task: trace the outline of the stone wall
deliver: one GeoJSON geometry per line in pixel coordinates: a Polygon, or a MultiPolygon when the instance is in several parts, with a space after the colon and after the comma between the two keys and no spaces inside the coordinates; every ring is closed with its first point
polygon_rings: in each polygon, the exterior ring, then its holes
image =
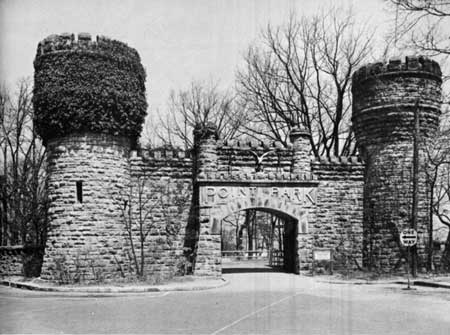
{"type": "Polygon", "coordinates": [[[192,161],[189,155],[184,152],[168,150],[157,150],[141,152],[139,156],[134,152],[130,153],[128,141],[123,138],[89,133],[72,135],[48,143],[49,197],[51,201],[49,211],[50,228],[42,272],[42,278],[60,281],[76,281],[105,280],[136,276],[135,256],[139,267],[141,264],[141,248],[143,244],[144,264],[144,272],[149,275],[171,276],[176,273],[189,270],[189,257],[192,252],[185,238],[192,204],[192,161]],[[78,199],[77,184],[82,181],[82,199],[78,199]],[[140,227],[147,236],[141,237],[140,227]]]}
{"type": "Polygon", "coordinates": [[[40,247],[18,245],[16,246],[0,246],[0,276],[17,276],[15,275],[30,277],[38,276],[42,265],[42,258],[44,250],[40,247]]]}
{"type": "Polygon", "coordinates": [[[290,174],[292,170],[293,154],[292,149],[285,148],[276,142],[270,143],[258,142],[234,141],[230,142],[224,141],[218,141],[216,149],[217,155],[217,169],[215,172],[219,175],[223,175],[223,178],[228,178],[228,176],[239,175],[243,178],[254,176],[255,178],[268,179],[270,178],[275,179],[277,175],[286,174],[290,174]],[[256,171],[257,166],[258,156],[262,162],[260,167],[260,171],[256,171]]]}
{"type": "MultiPolygon", "coordinates": [[[[143,151],[138,155],[133,155],[130,160],[131,166],[131,184],[134,188],[133,200],[138,206],[138,186],[143,185],[142,192],[144,197],[142,215],[149,214],[144,226],[150,231],[144,243],[145,255],[145,272],[152,275],[156,274],[167,277],[177,274],[182,274],[192,270],[192,255],[196,237],[192,214],[193,203],[192,190],[192,160],[188,152],[178,150],[162,149],[143,151]]],[[[140,242],[138,227],[136,224],[133,230],[134,245],[140,253],[139,241],[140,242]]],[[[136,218],[140,214],[136,211],[136,218]]]]}
{"type": "Polygon", "coordinates": [[[23,258],[22,256],[23,246],[14,247],[0,246],[0,275],[6,276],[23,275],[23,258]]]}
{"type": "Polygon", "coordinates": [[[220,275],[221,266],[220,255],[220,220],[225,216],[237,211],[253,208],[292,218],[298,223],[297,252],[300,269],[311,269],[314,248],[332,249],[335,268],[354,268],[362,266],[362,226],[363,210],[362,205],[364,164],[357,158],[353,157],[310,159],[309,154],[309,134],[296,128],[291,135],[292,144],[288,147],[284,147],[277,143],[247,142],[223,142],[216,138],[214,130],[211,126],[208,132],[202,132],[203,138],[198,139],[195,158],[200,161],[193,164],[199,167],[194,181],[199,193],[199,249],[196,270],[197,274],[220,275]]]}
{"type": "Polygon", "coordinates": [[[334,264],[336,268],[347,268],[354,269],[362,266],[363,198],[364,174],[364,165],[358,157],[320,157],[312,160],[312,170],[319,182],[318,187],[316,214],[316,219],[310,226],[310,232],[313,248],[329,248],[333,251],[334,264]]]}
{"type": "MultiPolygon", "coordinates": [[[[197,200],[198,208],[196,215],[199,219],[197,257],[195,267],[196,274],[221,276],[220,240],[220,220],[227,215],[242,210],[254,208],[284,215],[292,215],[296,218],[302,211],[311,212],[310,208],[299,209],[281,192],[300,193],[303,187],[317,184],[313,179],[309,169],[300,168],[310,164],[308,154],[304,157],[309,150],[309,142],[302,142],[296,149],[283,147],[280,143],[267,143],[252,141],[236,141],[230,142],[218,140],[214,124],[194,130],[195,139],[194,156],[194,196],[197,200]],[[216,201],[204,200],[213,194],[208,195],[209,190],[215,187],[222,195],[217,194],[216,201]],[[280,194],[273,196],[270,192],[274,188],[280,188],[280,194]],[[231,193],[229,198],[223,199],[223,193],[226,188],[231,193]],[[300,167],[294,171],[297,163],[300,167]],[[298,150],[302,153],[295,155],[298,150]],[[239,190],[239,195],[234,191],[239,190]]],[[[298,222],[302,227],[308,225],[303,222],[298,222]]],[[[301,135],[295,139],[304,137],[301,135]]]]}
{"type": "Polygon", "coordinates": [[[62,280],[87,280],[110,279],[133,276],[136,269],[134,254],[139,265],[144,254],[144,272],[148,275],[170,276],[191,271],[198,275],[221,275],[220,230],[213,223],[229,213],[230,205],[235,211],[255,208],[298,219],[298,258],[301,269],[311,269],[313,248],[329,248],[333,250],[335,267],[361,265],[361,255],[363,164],[355,158],[324,158],[311,160],[305,153],[297,154],[294,145],[288,148],[260,143],[226,143],[214,138],[200,143],[192,154],[177,150],[159,149],[130,153],[127,141],[108,135],[86,133],[65,137],[48,143],[49,191],[51,202],[49,217],[51,228],[48,239],[42,274],[43,279],[62,280]],[[242,188],[249,197],[206,205],[200,195],[202,187],[226,185],[230,191],[242,188]],[[82,181],[82,200],[78,199],[77,184],[82,181]],[[255,198],[251,196],[252,192],[259,193],[255,198]],[[141,237],[141,227],[145,237],[141,237]]]}
{"type": "Polygon", "coordinates": [[[414,116],[417,112],[420,126],[418,190],[416,194],[418,201],[417,230],[419,236],[417,250],[419,270],[426,265],[426,250],[428,245],[429,209],[429,189],[426,182],[425,170],[427,166],[423,143],[436,132],[439,120],[441,99],[441,72],[438,63],[425,58],[407,57],[405,61],[393,60],[387,63],[375,63],[360,69],[353,75],[353,125],[359,148],[368,167],[365,174],[364,203],[364,261],[366,266],[384,271],[394,271],[400,267],[402,258],[406,258],[405,250],[399,243],[399,233],[404,229],[412,226],[413,176],[413,152],[414,116]]]}

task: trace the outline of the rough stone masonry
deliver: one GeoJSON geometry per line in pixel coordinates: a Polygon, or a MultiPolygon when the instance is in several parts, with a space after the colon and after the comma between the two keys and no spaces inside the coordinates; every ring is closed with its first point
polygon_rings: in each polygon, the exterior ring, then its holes
{"type": "Polygon", "coordinates": [[[417,249],[419,269],[425,268],[430,234],[430,191],[426,179],[427,157],[425,144],[429,138],[435,134],[439,123],[441,100],[441,71],[437,62],[421,57],[406,57],[405,61],[393,60],[387,63],[376,63],[360,68],[353,76],[353,125],[360,151],[366,163],[364,191],[364,264],[369,267],[389,270],[399,268],[399,262],[407,256],[405,248],[401,247],[398,236],[402,230],[412,226],[413,172],[413,138],[416,114],[419,125],[418,140],[419,149],[418,190],[416,194],[418,203],[417,220],[418,242],[417,249]]]}
{"type": "MultiPolygon", "coordinates": [[[[353,115],[354,128],[364,163],[359,157],[310,157],[309,133],[299,125],[291,131],[291,146],[283,147],[277,143],[241,142],[226,143],[217,137],[215,126],[210,124],[197,127],[194,132],[195,144],[191,152],[161,149],[144,151],[135,146],[136,137],[142,127],[144,104],[142,100],[144,75],[137,52],[122,43],[101,37],[93,42],[89,34],[50,36],[39,44],[35,62],[35,108],[38,119],[43,120],[41,129],[48,151],[49,228],[41,278],[58,281],[61,274],[82,280],[112,279],[131,276],[135,270],[131,245],[145,258],[145,273],[167,275],[191,272],[197,275],[221,276],[220,221],[233,212],[254,208],[280,216],[289,222],[289,247],[285,252],[285,262],[291,272],[311,269],[314,250],[323,248],[332,250],[335,268],[363,266],[370,259],[383,271],[396,270],[403,255],[397,239],[398,230],[408,225],[411,202],[412,123],[414,108],[419,108],[422,136],[428,136],[437,128],[440,103],[440,69],[436,63],[424,58],[407,58],[406,62],[392,61],[387,64],[376,64],[360,69],[353,77],[354,110],[353,115]],[[144,225],[150,227],[145,243],[139,243],[139,227],[127,228],[127,216],[138,213],[141,199],[150,199],[143,208],[151,213],[144,225]],[[117,73],[129,79],[119,83],[113,79],[117,73]],[[47,89],[53,82],[64,88],[47,89]]],[[[428,220],[428,192],[421,173],[420,183],[419,230],[420,234],[419,255],[423,254],[426,243],[428,220]]]]}

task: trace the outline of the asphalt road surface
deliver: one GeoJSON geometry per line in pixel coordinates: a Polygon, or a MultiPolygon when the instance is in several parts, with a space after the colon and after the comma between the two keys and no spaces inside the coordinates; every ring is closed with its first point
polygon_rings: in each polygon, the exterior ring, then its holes
{"type": "Polygon", "coordinates": [[[0,286],[0,333],[136,333],[159,334],[434,334],[450,334],[450,290],[426,288],[420,288],[414,291],[407,291],[398,285],[363,285],[333,284],[321,282],[319,277],[312,278],[273,272],[225,273],[230,284],[221,288],[203,291],[156,293],[89,295],[62,294],[21,290],[0,286]]]}

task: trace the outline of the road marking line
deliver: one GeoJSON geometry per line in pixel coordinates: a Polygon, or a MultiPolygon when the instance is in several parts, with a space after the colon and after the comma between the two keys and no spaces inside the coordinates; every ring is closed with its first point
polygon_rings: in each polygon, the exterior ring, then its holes
{"type": "Polygon", "coordinates": [[[292,298],[300,294],[302,292],[298,292],[298,293],[286,297],[272,303],[248,314],[221,328],[211,333],[211,335],[215,335],[229,328],[246,319],[260,312],[276,305],[290,298],[292,298]]]}

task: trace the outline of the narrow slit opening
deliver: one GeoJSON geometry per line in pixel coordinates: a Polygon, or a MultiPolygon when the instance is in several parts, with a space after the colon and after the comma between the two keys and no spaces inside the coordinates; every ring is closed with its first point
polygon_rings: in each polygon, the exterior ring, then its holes
{"type": "Polygon", "coordinates": [[[83,201],[83,194],[82,185],[82,181],[77,181],[76,184],[77,201],[78,203],[82,203],[83,201]]]}

